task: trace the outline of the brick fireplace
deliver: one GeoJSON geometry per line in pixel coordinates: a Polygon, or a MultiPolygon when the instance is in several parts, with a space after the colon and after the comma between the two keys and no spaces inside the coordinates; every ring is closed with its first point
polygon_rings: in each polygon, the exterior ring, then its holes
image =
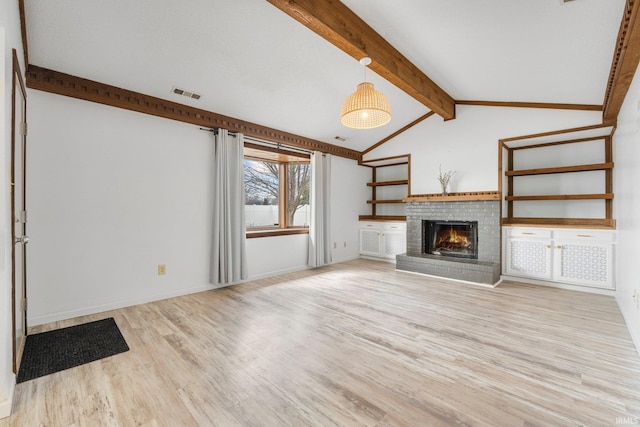
{"type": "MultiPolygon", "coordinates": [[[[500,214],[500,200],[476,200],[432,201],[414,201],[406,203],[407,225],[407,244],[406,253],[396,257],[396,269],[490,285],[494,285],[500,281],[501,239],[500,214]],[[445,230],[454,230],[462,224],[472,224],[476,227],[474,244],[477,258],[461,256],[448,250],[431,250],[432,242],[425,242],[429,235],[426,229],[431,224],[438,224],[445,230]]],[[[454,242],[452,237],[446,237],[452,241],[446,248],[455,248],[469,245],[454,242]]],[[[456,239],[461,232],[455,231],[456,239]]]]}

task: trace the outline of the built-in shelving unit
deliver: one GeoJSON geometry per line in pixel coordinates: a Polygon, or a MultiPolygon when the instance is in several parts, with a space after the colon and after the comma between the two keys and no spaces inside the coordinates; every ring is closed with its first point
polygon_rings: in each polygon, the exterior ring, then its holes
{"type": "Polygon", "coordinates": [[[362,161],[360,165],[370,167],[372,171],[372,176],[371,181],[366,184],[371,188],[371,197],[367,202],[371,207],[371,215],[362,215],[358,218],[363,221],[406,221],[406,216],[404,213],[404,200],[410,193],[410,155],[403,155],[367,160],[362,161]]]}
{"type": "Polygon", "coordinates": [[[613,216],[613,183],[612,138],[615,127],[611,125],[597,125],[586,127],[505,139],[500,141],[500,181],[505,203],[502,225],[519,225],[615,228],[613,216]],[[547,212],[563,214],[545,217],[547,212]],[[576,202],[591,203],[586,205],[571,205],[576,202]]]}

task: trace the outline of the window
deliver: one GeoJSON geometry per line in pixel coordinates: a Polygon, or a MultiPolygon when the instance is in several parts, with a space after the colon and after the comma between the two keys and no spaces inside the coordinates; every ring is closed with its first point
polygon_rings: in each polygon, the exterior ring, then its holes
{"type": "Polygon", "coordinates": [[[309,203],[309,189],[311,173],[308,155],[292,152],[285,150],[260,146],[253,144],[245,143],[244,175],[245,183],[245,216],[247,232],[247,237],[259,237],[269,235],[303,233],[308,232],[310,218],[309,203]]]}

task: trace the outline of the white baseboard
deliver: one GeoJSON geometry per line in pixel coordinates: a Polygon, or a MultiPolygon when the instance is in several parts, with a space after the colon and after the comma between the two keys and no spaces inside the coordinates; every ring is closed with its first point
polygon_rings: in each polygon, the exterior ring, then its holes
{"type": "Polygon", "coordinates": [[[541,280],[505,275],[501,275],[501,279],[504,281],[537,285],[557,288],[604,295],[615,296],[615,290],[583,286],[541,280]]]}
{"type": "MultiPolygon", "coordinates": [[[[110,303],[97,305],[71,310],[45,314],[28,318],[28,322],[30,326],[35,326],[58,321],[65,320],[81,316],[94,314],[141,304],[162,300],[174,297],[196,293],[225,287],[246,282],[285,274],[309,269],[308,265],[300,265],[294,267],[253,275],[246,280],[230,284],[220,285],[206,285],[159,294],[151,295],[144,297],[135,299],[118,301],[110,303]]],[[[360,258],[360,256],[356,256],[345,259],[335,260],[331,263],[333,264],[360,258]]],[[[389,260],[378,258],[370,258],[379,260],[393,262],[396,260],[389,260]]]]}
{"type": "Polygon", "coordinates": [[[255,275],[251,275],[248,279],[238,283],[242,283],[250,281],[257,280],[270,277],[282,275],[295,272],[309,269],[310,267],[306,265],[302,266],[297,266],[285,269],[278,270],[274,271],[255,275]]]}
{"type": "MultiPolygon", "coordinates": [[[[306,265],[302,265],[284,269],[278,270],[249,276],[249,277],[246,281],[238,282],[239,283],[244,283],[242,282],[257,280],[265,278],[277,276],[295,272],[300,271],[307,270],[313,268],[306,265]]],[[[353,257],[349,257],[342,259],[336,259],[332,260],[331,264],[335,264],[349,261],[360,258],[360,256],[353,257]]]]}
{"type": "Polygon", "coordinates": [[[396,258],[387,258],[370,256],[364,255],[360,255],[359,258],[385,262],[396,264],[396,258]]]}
{"type": "Polygon", "coordinates": [[[620,302],[616,296],[616,301],[624,320],[633,342],[638,353],[640,356],[640,328],[633,328],[634,320],[634,316],[625,309],[626,306],[620,302]]]}
{"type": "MultiPolygon", "coordinates": [[[[77,317],[81,316],[94,314],[127,307],[171,298],[225,287],[249,281],[261,279],[309,269],[306,265],[293,267],[250,276],[247,280],[237,282],[232,284],[218,285],[207,285],[160,294],[152,295],[140,298],[90,306],[72,310],[53,313],[33,317],[28,319],[29,325],[34,326],[77,317]]],[[[335,262],[343,262],[347,260],[333,261],[335,262]]]]}
{"type": "Polygon", "coordinates": [[[183,289],[165,293],[152,295],[135,299],[118,301],[110,303],[91,306],[72,310],[53,313],[28,318],[29,326],[35,326],[62,320],[65,320],[81,316],[94,314],[141,304],[157,301],[179,296],[206,291],[216,288],[210,285],[205,285],[192,288],[183,289]]]}
{"type": "Polygon", "coordinates": [[[0,402],[0,419],[5,418],[11,415],[13,399],[15,390],[16,382],[16,376],[11,374],[11,378],[8,391],[8,395],[6,399],[0,402]]]}
{"type": "Polygon", "coordinates": [[[361,258],[362,257],[358,254],[354,256],[345,257],[347,258],[333,259],[331,263],[332,264],[334,264],[346,262],[354,260],[361,258]]]}

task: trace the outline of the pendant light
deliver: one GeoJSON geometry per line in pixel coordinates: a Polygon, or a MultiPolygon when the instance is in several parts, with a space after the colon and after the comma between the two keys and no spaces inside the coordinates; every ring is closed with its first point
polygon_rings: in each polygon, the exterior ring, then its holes
{"type": "Polygon", "coordinates": [[[347,97],[342,106],[341,111],[341,124],[347,127],[358,129],[369,129],[379,127],[385,125],[391,120],[391,109],[390,104],[386,96],[374,89],[374,85],[366,80],[366,68],[371,62],[371,58],[365,57],[358,61],[364,66],[365,74],[364,82],[357,85],[356,91],[347,97]]]}

